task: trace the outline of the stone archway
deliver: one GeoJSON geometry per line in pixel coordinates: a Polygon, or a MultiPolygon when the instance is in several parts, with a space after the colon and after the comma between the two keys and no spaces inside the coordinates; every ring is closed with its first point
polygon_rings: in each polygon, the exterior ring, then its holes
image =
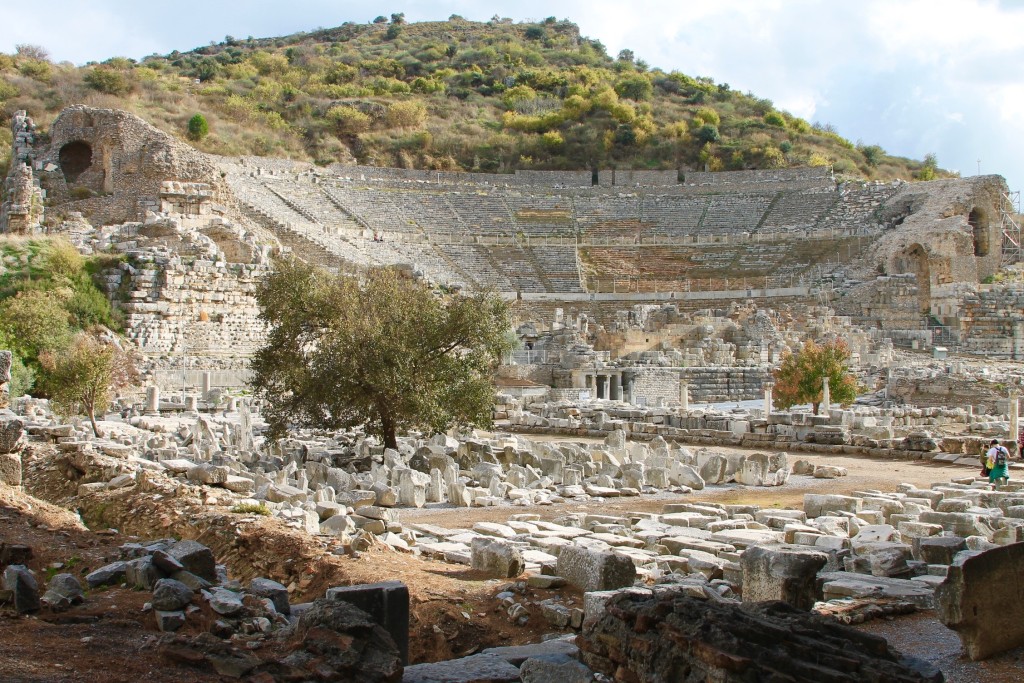
{"type": "Polygon", "coordinates": [[[77,140],[64,145],[59,151],[59,161],[61,169],[68,184],[76,182],[79,177],[92,166],[93,154],[91,146],[86,142],[77,140]]]}
{"type": "Polygon", "coordinates": [[[974,255],[981,257],[988,256],[990,252],[990,234],[988,217],[984,211],[977,207],[972,209],[968,216],[968,222],[972,229],[974,250],[974,255]]]}

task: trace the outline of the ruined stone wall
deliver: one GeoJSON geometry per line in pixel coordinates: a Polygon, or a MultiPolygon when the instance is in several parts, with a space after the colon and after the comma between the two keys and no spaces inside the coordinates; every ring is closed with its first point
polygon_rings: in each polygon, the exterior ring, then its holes
{"type": "Polygon", "coordinates": [[[721,402],[759,399],[763,397],[763,384],[769,380],[770,370],[763,368],[696,368],[683,368],[681,372],[682,379],[689,384],[691,401],[700,402],[721,402]]]}
{"type": "Polygon", "coordinates": [[[636,368],[624,374],[632,375],[632,403],[654,406],[660,401],[667,402],[679,399],[679,370],[674,368],[636,368]]]}
{"type": "Polygon", "coordinates": [[[823,185],[833,184],[831,169],[827,167],[812,167],[810,168],[763,170],[754,170],[719,172],[685,172],[684,177],[684,183],[693,186],[719,186],[761,184],[805,183],[810,182],[823,185]]]}
{"type": "Polygon", "coordinates": [[[887,274],[916,273],[921,287],[963,282],[979,282],[998,270],[1001,258],[1000,208],[1004,202],[1003,193],[1007,190],[1005,180],[999,176],[979,176],[965,179],[951,179],[905,185],[880,210],[879,217],[888,230],[871,247],[863,266],[887,274]]]}
{"type": "Polygon", "coordinates": [[[36,140],[35,124],[23,109],[16,112],[12,119],[12,159],[8,176],[0,187],[0,233],[28,234],[39,230],[43,217],[43,203],[45,196],[32,170],[31,159],[32,148],[36,140]]]}
{"type": "Polygon", "coordinates": [[[982,286],[978,292],[966,295],[963,299],[959,318],[961,338],[964,350],[972,353],[1017,360],[1024,360],[1024,287],[1017,285],[1004,286],[982,286]]]}
{"type": "Polygon", "coordinates": [[[166,256],[154,250],[129,251],[130,260],[115,271],[107,273],[107,287],[116,304],[125,314],[126,335],[147,356],[175,355],[245,357],[251,355],[264,339],[267,327],[258,319],[259,308],[254,296],[257,281],[268,272],[268,266],[166,256]]]}
{"type": "Polygon", "coordinates": [[[127,112],[76,105],[63,110],[50,127],[48,144],[32,151],[32,165],[54,204],[71,203],[95,224],[113,224],[144,219],[147,211],[159,211],[167,202],[176,203],[187,213],[227,214],[230,195],[216,167],[210,158],[127,112]],[[182,186],[165,185],[169,182],[188,184],[190,190],[183,195],[179,191],[182,186]],[[77,200],[93,197],[90,201],[77,205],[77,200]]]}

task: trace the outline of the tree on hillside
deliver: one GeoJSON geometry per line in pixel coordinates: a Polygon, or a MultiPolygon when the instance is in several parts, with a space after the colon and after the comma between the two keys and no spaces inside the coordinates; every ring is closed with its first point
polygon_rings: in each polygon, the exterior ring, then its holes
{"type": "Polygon", "coordinates": [[[812,403],[813,414],[817,414],[823,398],[823,378],[829,377],[830,400],[843,405],[851,403],[857,396],[858,384],[849,370],[850,349],[844,340],[838,340],[819,344],[809,340],[799,352],[784,355],[780,367],[773,373],[775,384],[773,399],[776,406],[783,409],[802,403],[812,403]]]}
{"type": "Polygon", "coordinates": [[[45,351],[40,357],[41,372],[40,383],[45,392],[49,395],[53,406],[59,414],[68,415],[84,413],[88,416],[94,433],[98,437],[102,436],[96,422],[96,412],[104,413],[109,406],[115,392],[137,382],[138,375],[132,354],[120,347],[109,330],[99,327],[78,334],[66,348],[56,351],[45,351]]]}
{"type": "Polygon", "coordinates": [[[187,127],[189,138],[196,141],[202,140],[209,132],[209,125],[205,116],[200,113],[196,113],[188,122],[187,127]]]}
{"type": "Polygon", "coordinates": [[[442,432],[452,426],[489,425],[494,396],[491,374],[502,354],[510,348],[508,306],[494,295],[441,296],[392,269],[371,270],[364,278],[336,275],[294,260],[279,263],[275,271],[262,281],[256,293],[262,316],[270,328],[266,343],[254,356],[252,387],[268,403],[265,413],[273,435],[283,435],[289,425],[323,429],[340,429],[364,426],[368,433],[379,435],[387,447],[397,448],[397,432],[414,428],[442,432]]]}

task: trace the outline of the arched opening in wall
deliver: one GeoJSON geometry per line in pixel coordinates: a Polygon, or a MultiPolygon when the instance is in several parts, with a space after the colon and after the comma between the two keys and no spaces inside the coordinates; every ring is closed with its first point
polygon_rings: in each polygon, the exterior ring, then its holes
{"type": "Polygon", "coordinates": [[[914,273],[916,277],[918,294],[919,309],[924,314],[930,313],[931,301],[931,272],[928,255],[924,248],[919,244],[913,244],[904,254],[903,262],[904,272],[914,273]]]}
{"type": "Polygon", "coordinates": [[[990,250],[989,225],[988,219],[984,212],[975,207],[968,215],[968,222],[972,229],[973,234],[974,256],[987,256],[990,250]]]}
{"type": "Polygon", "coordinates": [[[79,176],[91,167],[93,154],[90,145],[82,141],[74,141],[63,146],[59,153],[59,164],[68,184],[75,183],[79,176]]]}

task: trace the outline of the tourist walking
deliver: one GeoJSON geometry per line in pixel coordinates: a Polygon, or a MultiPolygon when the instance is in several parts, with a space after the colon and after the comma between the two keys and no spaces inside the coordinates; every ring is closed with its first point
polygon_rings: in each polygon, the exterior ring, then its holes
{"type": "Polygon", "coordinates": [[[998,440],[994,439],[990,442],[990,447],[986,453],[987,459],[986,465],[989,470],[988,476],[990,483],[1007,483],[1009,479],[1008,474],[1008,465],[1009,453],[1007,449],[1000,444],[998,440]]]}

